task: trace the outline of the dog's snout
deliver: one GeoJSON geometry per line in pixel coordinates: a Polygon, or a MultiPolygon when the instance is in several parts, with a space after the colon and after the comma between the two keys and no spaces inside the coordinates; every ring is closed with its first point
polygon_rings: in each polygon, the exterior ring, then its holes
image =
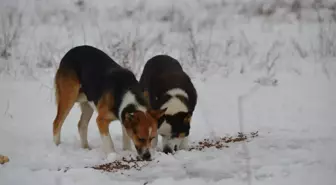
{"type": "Polygon", "coordinates": [[[151,155],[149,151],[146,151],[143,155],[143,157],[142,155],[143,160],[150,160],[151,159],[151,155]]]}
{"type": "Polygon", "coordinates": [[[173,153],[173,151],[169,146],[166,146],[163,148],[163,152],[166,154],[173,153]]]}

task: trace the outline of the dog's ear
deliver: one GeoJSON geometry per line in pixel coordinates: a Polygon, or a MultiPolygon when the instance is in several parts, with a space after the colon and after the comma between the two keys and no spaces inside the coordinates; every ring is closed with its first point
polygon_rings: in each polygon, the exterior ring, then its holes
{"type": "Polygon", "coordinates": [[[165,109],[158,110],[154,110],[152,109],[148,111],[151,116],[155,119],[157,120],[161,118],[165,113],[167,109],[168,108],[163,108],[165,109]]]}
{"type": "Polygon", "coordinates": [[[124,125],[127,129],[128,128],[130,127],[132,122],[133,122],[135,118],[134,117],[134,113],[128,113],[128,111],[125,115],[125,119],[124,123],[125,121],[124,125]]]}
{"type": "Polygon", "coordinates": [[[185,117],[183,121],[184,121],[185,124],[190,124],[192,115],[192,112],[188,112],[185,117]]]}
{"type": "Polygon", "coordinates": [[[125,115],[125,120],[129,122],[132,122],[134,119],[134,113],[128,113],[128,111],[125,115]]]}

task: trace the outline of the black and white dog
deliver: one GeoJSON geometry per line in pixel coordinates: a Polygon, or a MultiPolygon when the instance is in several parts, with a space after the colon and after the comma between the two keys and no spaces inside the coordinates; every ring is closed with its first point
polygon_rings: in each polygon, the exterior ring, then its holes
{"type": "MultiPolygon", "coordinates": [[[[189,76],[185,73],[180,64],[177,60],[167,55],[157,55],[147,61],[145,65],[140,79],[140,83],[148,100],[150,105],[154,109],[163,109],[167,108],[164,115],[158,120],[158,132],[162,137],[163,152],[167,153],[171,153],[175,150],[186,149],[188,148],[188,138],[190,130],[190,123],[197,101],[197,92],[189,76]]],[[[153,141],[153,147],[157,146],[158,136],[153,141]]]]}

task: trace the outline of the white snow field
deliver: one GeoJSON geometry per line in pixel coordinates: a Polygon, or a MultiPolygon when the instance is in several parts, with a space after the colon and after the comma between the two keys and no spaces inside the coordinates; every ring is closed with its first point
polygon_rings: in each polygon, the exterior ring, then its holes
{"type": "Polygon", "coordinates": [[[336,185],[336,35],[336,2],[331,0],[316,1],[312,0],[178,0],[144,0],[140,1],[122,0],[99,0],[95,1],[79,0],[0,0],[0,154],[8,156],[11,161],[0,166],[0,185],[90,185],[99,184],[144,185],[169,185],[173,184],[194,185],[239,185],[244,184],[267,185],[336,185]],[[74,106],[62,128],[61,145],[55,146],[52,140],[52,124],[56,111],[54,99],[53,78],[60,59],[70,48],[82,44],[89,44],[102,49],[118,62],[132,69],[139,77],[144,62],[156,54],[166,53],[178,58],[192,78],[198,91],[199,99],[192,122],[190,142],[197,142],[203,139],[237,135],[238,132],[248,133],[258,131],[259,136],[247,142],[227,143],[228,147],[223,149],[209,148],[202,151],[179,151],[174,155],[166,155],[157,151],[153,161],[146,164],[140,171],[133,169],[115,172],[105,172],[85,167],[107,163],[136,152],[123,152],[121,146],[121,128],[118,120],[110,124],[110,131],[118,153],[105,157],[102,150],[102,144],[95,121],[96,112],[90,121],[88,137],[91,150],[81,149],[77,127],[80,114],[79,106],[74,106]],[[278,80],[277,85],[267,85],[270,79],[278,80]],[[254,82],[260,78],[266,79],[259,84],[254,82]]]}

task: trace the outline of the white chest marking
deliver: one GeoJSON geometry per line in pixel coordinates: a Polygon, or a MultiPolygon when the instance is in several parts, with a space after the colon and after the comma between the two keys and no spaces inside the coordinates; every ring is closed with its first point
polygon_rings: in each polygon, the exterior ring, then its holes
{"type": "Polygon", "coordinates": [[[180,95],[186,98],[189,98],[187,93],[183,90],[179,88],[175,88],[173,89],[169,89],[171,90],[167,91],[167,95],[168,94],[172,96],[180,95]]]}
{"type": "Polygon", "coordinates": [[[166,123],[166,121],[164,121],[160,126],[159,130],[158,128],[158,133],[161,135],[169,136],[171,135],[171,131],[172,129],[170,124],[166,123]]]}
{"type": "Polygon", "coordinates": [[[148,132],[149,130],[149,136],[151,136],[152,132],[152,127],[149,127],[148,132]]]}
{"type": "Polygon", "coordinates": [[[139,104],[136,100],[135,95],[131,92],[129,91],[125,93],[122,99],[121,106],[120,104],[119,112],[118,114],[120,119],[121,119],[121,115],[123,110],[130,104],[134,104],[136,107],[136,109],[145,113],[147,111],[146,107],[143,106],[139,104]]]}
{"type": "Polygon", "coordinates": [[[161,109],[167,108],[166,112],[164,113],[167,115],[173,115],[179,112],[188,112],[188,108],[187,107],[181,100],[176,97],[172,97],[171,99],[166,102],[166,103],[161,106],[161,109]]]}
{"type": "Polygon", "coordinates": [[[176,97],[176,95],[180,95],[186,97],[184,98],[188,98],[188,96],[186,92],[181,89],[175,88],[177,89],[171,89],[166,93],[172,96],[171,100],[170,98],[166,103],[161,106],[161,109],[167,108],[166,112],[164,113],[167,115],[173,115],[179,112],[188,112],[188,108],[187,107],[180,99],[176,97]]]}

